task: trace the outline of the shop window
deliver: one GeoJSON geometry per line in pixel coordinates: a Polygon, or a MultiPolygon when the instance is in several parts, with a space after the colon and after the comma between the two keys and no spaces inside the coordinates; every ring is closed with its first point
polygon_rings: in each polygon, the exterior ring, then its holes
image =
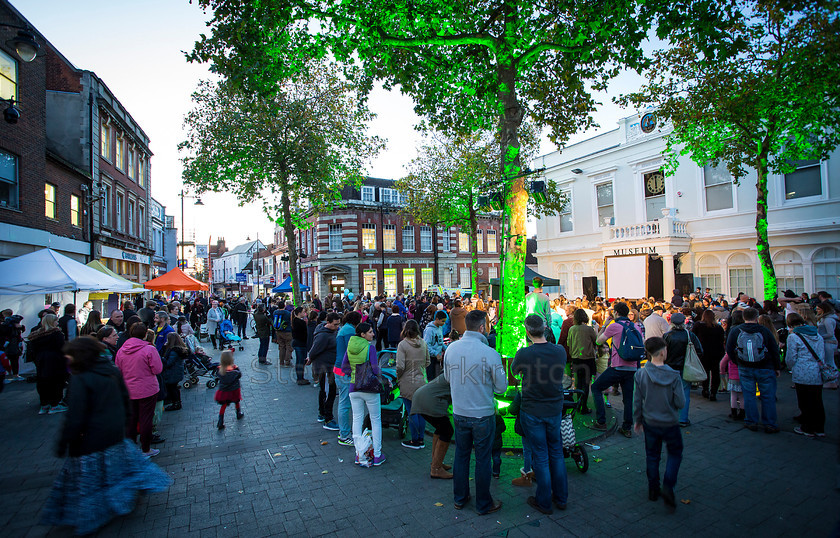
{"type": "Polygon", "coordinates": [[[426,290],[430,287],[435,284],[434,280],[434,269],[426,267],[421,269],[421,279],[422,291],[426,290]]]}
{"type": "Polygon", "coordinates": [[[414,295],[416,291],[416,287],[415,268],[403,268],[403,289],[405,294],[410,295],[414,295]]]}
{"type": "Polygon", "coordinates": [[[377,272],[374,268],[373,270],[363,270],[363,294],[369,293],[373,296],[377,295],[377,272]]]}
{"type": "Polygon", "coordinates": [[[392,268],[385,268],[384,271],[384,290],[387,295],[392,297],[397,294],[397,280],[396,269],[392,268]]]}

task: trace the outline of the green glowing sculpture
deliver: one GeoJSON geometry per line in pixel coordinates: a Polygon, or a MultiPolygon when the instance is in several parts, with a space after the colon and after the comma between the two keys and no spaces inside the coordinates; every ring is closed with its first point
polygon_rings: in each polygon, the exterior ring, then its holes
{"type": "Polygon", "coordinates": [[[826,159],[840,141],[840,14],[840,2],[824,0],[786,4],[771,0],[739,2],[740,9],[753,16],[733,23],[726,35],[713,49],[701,50],[700,44],[686,39],[675,48],[657,53],[649,72],[649,82],[640,92],[626,96],[620,101],[656,107],[660,124],[670,121],[674,131],[668,136],[669,168],[674,171],[679,155],[688,155],[699,165],[725,163],[736,184],[747,176],[749,167],[756,171],[756,248],[762,271],[764,299],[771,300],[777,296],[777,282],[772,260],[768,235],[768,177],[771,173],[784,175],[779,199],[796,200],[802,195],[797,176],[791,175],[802,161],[826,159]]]}
{"type": "MultiPolygon", "coordinates": [[[[378,138],[366,136],[366,123],[373,117],[363,105],[355,87],[343,79],[337,69],[328,65],[312,63],[310,71],[301,72],[297,79],[285,82],[276,93],[262,97],[229,82],[214,83],[202,82],[193,97],[195,107],[185,118],[189,138],[178,146],[183,153],[183,181],[200,192],[230,192],[237,196],[240,205],[260,200],[267,216],[283,228],[288,245],[289,268],[295,304],[301,303],[298,266],[299,250],[295,230],[302,230],[311,225],[306,221],[313,208],[328,209],[341,204],[340,188],[349,181],[360,181],[360,174],[367,160],[381,148],[378,138]]],[[[220,225],[224,222],[226,215],[214,215],[220,225]]]]}
{"type": "Polygon", "coordinates": [[[498,346],[503,355],[512,356],[523,342],[524,290],[521,279],[524,266],[528,193],[522,171],[519,131],[526,114],[539,127],[548,127],[551,140],[559,144],[579,129],[594,125],[590,114],[596,105],[589,88],[600,88],[624,66],[639,67],[645,62],[640,44],[654,25],[660,38],[695,22],[705,27],[697,33],[715,41],[721,34],[713,29],[719,2],[702,0],[675,3],[667,0],[482,0],[475,2],[444,0],[378,0],[352,1],[284,0],[197,0],[200,6],[213,11],[210,36],[202,36],[189,56],[190,60],[212,62],[215,71],[264,92],[274,91],[277,83],[312,58],[330,57],[363,68],[356,79],[368,88],[381,81],[389,88],[396,87],[414,99],[416,112],[436,128],[449,133],[498,130],[508,226],[504,281],[502,326],[498,346]]]}

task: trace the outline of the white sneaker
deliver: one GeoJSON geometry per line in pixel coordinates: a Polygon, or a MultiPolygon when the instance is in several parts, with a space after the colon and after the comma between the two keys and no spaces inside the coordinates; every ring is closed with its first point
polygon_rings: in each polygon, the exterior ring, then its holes
{"type": "Polygon", "coordinates": [[[150,458],[155,456],[159,454],[161,450],[157,449],[151,449],[147,452],[142,453],[144,457],[150,458]]]}
{"type": "Polygon", "coordinates": [[[67,405],[61,404],[56,405],[58,406],[54,406],[49,409],[49,414],[54,414],[66,412],[68,409],[67,405]]]}
{"type": "Polygon", "coordinates": [[[46,405],[48,406],[41,406],[38,414],[41,415],[45,415],[49,414],[50,408],[50,406],[46,405]]]}

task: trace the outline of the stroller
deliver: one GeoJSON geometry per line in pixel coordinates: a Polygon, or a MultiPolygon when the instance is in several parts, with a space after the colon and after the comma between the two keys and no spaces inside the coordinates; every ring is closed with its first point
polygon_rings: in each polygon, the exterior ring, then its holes
{"type": "Polygon", "coordinates": [[[226,347],[232,349],[237,346],[240,351],[244,350],[244,348],[241,337],[237,336],[232,323],[228,318],[220,322],[217,332],[220,347],[226,347]]]}
{"type": "MultiPolygon", "coordinates": [[[[381,423],[383,428],[393,427],[397,428],[400,440],[404,437],[407,431],[408,421],[408,416],[405,408],[399,396],[399,389],[397,385],[397,378],[395,368],[382,367],[381,374],[382,382],[380,392],[381,423]]],[[[368,414],[364,420],[363,429],[371,429],[370,417],[368,414]]]]}
{"type": "Polygon", "coordinates": [[[584,444],[577,442],[573,422],[576,411],[580,408],[583,391],[581,390],[571,389],[573,390],[564,390],[563,415],[561,422],[561,433],[563,444],[564,459],[571,457],[579,471],[586,474],[589,466],[588,456],[584,444]]]}
{"type": "Polygon", "coordinates": [[[189,356],[184,360],[185,378],[182,383],[183,389],[188,389],[198,384],[200,378],[209,378],[206,383],[207,388],[214,389],[218,383],[218,363],[214,363],[208,355],[206,355],[201,347],[197,345],[197,341],[194,335],[190,335],[185,338],[189,351],[189,356]]]}

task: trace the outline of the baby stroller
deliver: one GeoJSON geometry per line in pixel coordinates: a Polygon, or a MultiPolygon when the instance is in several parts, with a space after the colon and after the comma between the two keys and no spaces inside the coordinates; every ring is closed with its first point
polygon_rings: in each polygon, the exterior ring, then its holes
{"type": "Polygon", "coordinates": [[[561,434],[563,442],[564,459],[571,457],[580,472],[585,473],[588,469],[589,464],[588,459],[588,455],[584,445],[577,442],[573,423],[576,412],[580,407],[583,390],[564,390],[563,415],[561,422],[561,434]]]}
{"type": "MultiPolygon", "coordinates": [[[[383,367],[381,371],[382,382],[380,392],[381,423],[383,428],[393,427],[397,429],[400,440],[404,437],[407,431],[408,417],[402,401],[399,397],[399,389],[397,385],[396,369],[392,368],[383,367]]],[[[370,417],[366,415],[363,428],[370,428],[370,417]]]]}
{"type": "Polygon", "coordinates": [[[237,346],[240,351],[244,350],[244,348],[241,337],[237,336],[232,323],[228,318],[220,322],[217,332],[217,337],[219,338],[220,346],[222,348],[226,347],[232,349],[237,346]]]}
{"type": "Polygon", "coordinates": [[[183,389],[188,389],[198,384],[200,378],[209,378],[206,383],[207,388],[214,389],[218,383],[218,363],[214,363],[208,355],[206,355],[201,347],[197,345],[195,336],[190,335],[185,338],[189,351],[189,356],[184,360],[185,379],[182,383],[183,389]]]}

